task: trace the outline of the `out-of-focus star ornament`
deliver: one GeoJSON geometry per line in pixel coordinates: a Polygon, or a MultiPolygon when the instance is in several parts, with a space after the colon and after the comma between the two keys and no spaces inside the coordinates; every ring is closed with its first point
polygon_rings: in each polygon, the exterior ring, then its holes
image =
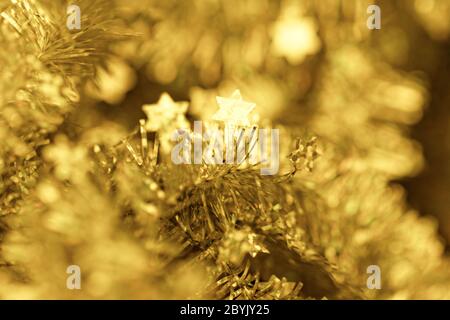
{"type": "Polygon", "coordinates": [[[186,102],[176,102],[172,99],[168,93],[163,93],[156,104],[143,105],[143,110],[146,115],[148,119],[145,125],[145,129],[148,131],[155,132],[165,128],[175,126],[179,128],[183,128],[186,127],[187,121],[185,117],[186,111],[187,113],[188,103],[186,102]]]}
{"type": "Polygon", "coordinates": [[[275,23],[272,30],[273,38],[272,50],[276,56],[284,56],[291,64],[296,65],[302,63],[308,55],[312,55],[318,52],[321,46],[321,41],[317,34],[317,23],[313,18],[303,17],[297,17],[294,13],[288,12],[275,23]]]}
{"type": "Polygon", "coordinates": [[[248,119],[248,116],[253,109],[255,108],[256,104],[250,102],[244,101],[239,90],[235,90],[230,98],[220,97],[216,97],[217,105],[218,103],[220,109],[213,115],[213,120],[224,122],[226,125],[237,126],[250,126],[250,123],[248,119]]]}

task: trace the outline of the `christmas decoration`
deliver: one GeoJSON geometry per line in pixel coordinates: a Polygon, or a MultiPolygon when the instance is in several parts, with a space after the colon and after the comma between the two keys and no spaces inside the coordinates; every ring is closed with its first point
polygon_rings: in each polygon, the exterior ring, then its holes
{"type": "MultiPolygon", "coordinates": [[[[369,1],[221,0],[158,1],[88,0],[0,0],[0,234],[0,299],[450,299],[450,262],[435,219],[413,208],[399,180],[419,174],[427,161],[418,142],[411,139],[412,126],[419,122],[433,93],[426,72],[410,72],[406,66],[415,37],[406,33],[408,27],[391,17],[408,14],[409,22],[436,41],[448,42],[450,8],[444,1],[412,5],[410,1],[377,2],[382,14],[381,29],[368,30],[366,22],[369,1]],[[276,171],[264,171],[266,154],[277,154],[276,171]],[[276,140],[265,139],[264,130],[278,133],[276,140]],[[174,161],[177,145],[182,149],[181,161],[174,161]],[[215,144],[233,150],[231,157],[215,144]]],[[[186,303],[186,315],[204,312],[186,303]]]]}
{"type": "Polygon", "coordinates": [[[213,119],[219,121],[225,122],[227,126],[228,125],[234,126],[235,125],[246,126],[250,125],[248,118],[248,114],[255,108],[255,104],[243,101],[239,90],[236,90],[232,95],[232,97],[230,98],[217,97],[217,103],[220,108],[218,112],[214,114],[213,119]]]}

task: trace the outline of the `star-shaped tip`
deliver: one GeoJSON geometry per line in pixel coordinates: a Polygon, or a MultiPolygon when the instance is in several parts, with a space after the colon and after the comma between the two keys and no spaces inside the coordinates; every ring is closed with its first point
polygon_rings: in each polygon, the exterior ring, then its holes
{"type": "Polygon", "coordinates": [[[159,99],[158,101],[158,105],[169,106],[174,103],[174,101],[170,95],[166,92],[165,92],[161,94],[159,99]]]}
{"type": "Polygon", "coordinates": [[[236,89],[232,94],[231,98],[239,100],[242,100],[242,96],[240,90],[238,89],[236,89]]]}

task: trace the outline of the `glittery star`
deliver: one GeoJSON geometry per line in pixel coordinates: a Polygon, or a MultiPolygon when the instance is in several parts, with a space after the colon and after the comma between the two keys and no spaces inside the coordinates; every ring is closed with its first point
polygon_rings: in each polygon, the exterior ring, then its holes
{"type": "Polygon", "coordinates": [[[186,120],[184,116],[187,110],[188,106],[188,102],[174,102],[168,93],[163,93],[156,104],[144,105],[143,108],[144,113],[146,114],[148,119],[146,123],[146,131],[157,131],[169,125],[184,125],[186,120]]]}
{"type": "Polygon", "coordinates": [[[213,115],[213,120],[220,121],[231,125],[246,126],[250,125],[248,118],[249,113],[255,108],[256,104],[244,101],[239,90],[235,90],[230,98],[216,97],[217,104],[218,104],[220,109],[213,115]]]}

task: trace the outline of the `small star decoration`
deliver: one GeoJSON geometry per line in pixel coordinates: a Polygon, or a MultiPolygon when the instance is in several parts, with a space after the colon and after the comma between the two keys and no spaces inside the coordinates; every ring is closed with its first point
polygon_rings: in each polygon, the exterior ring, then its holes
{"type": "Polygon", "coordinates": [[[218,104],[220,109],[213,115],[213,120],[221,121],[228,125],[245,126],[250,126],[248,118],[249,113],[255,108],[256,104],[244,101],[239,90],[235,90],[230,98],[216,97],[217,104],[218,104]]]}
{"type": "Polygon", "coordinates": [[[144,113],[146,114],[148,119],[146,123],[146,130],[154,132],[166,127],[170,125],[180,125],[180,128],[184,126],[186,121],[185,114],[187,112],[188,104],[187,102],[174,102],[168,93],[163,93],[156,104],[144,105],[143,108],[144,113]]]}

